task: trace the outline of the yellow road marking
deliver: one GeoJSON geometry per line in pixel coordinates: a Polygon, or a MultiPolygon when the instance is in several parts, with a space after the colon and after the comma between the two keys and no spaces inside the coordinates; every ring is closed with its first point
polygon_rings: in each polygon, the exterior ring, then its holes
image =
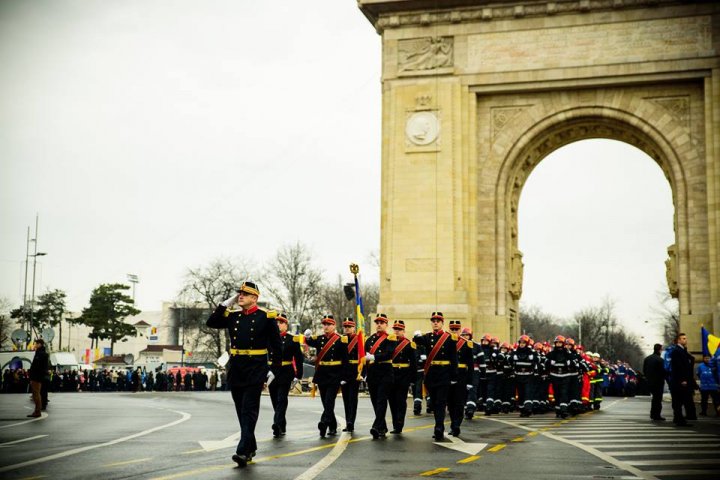
{"type": "Polygon", "coordinates": [[[523,442],[525,440],[524,437],[519,437],[512,439],[512,442],[523,442]]]}
{"type": "Polygon", "coordinates": [[[481,458],[481,456],[475,455],[474,455],[458,461],[457,463],[464,464],[473,462],[481,458]]]}
{"type": "Polygon", "coordinates": [[[498,444],[487,450],[491,452],[496,452],[501,450],[506,447],[506,444],[498,444]]]}
{"type": "Polygon", "coordinates": [[[531,432],[530,432],[525,436],[534,436],[538,435],[539,432],[535,431],[531,432]]]}
{"type": "Polygon", "coordinates": [[[46,478],[46,476],[34,476],[32,477],[26,477],[19,480],[36,480],[44,478],[46,478]]]}
{"type": "Polygon", "coordinates": [[[147,457],[149,458],[144,458],[132,460],[121,462],[112,463],[103,465],[105,467],[112,467],[126,465],[130,464],[143,462],[148,461],[153,459],[153,457],[147,457]]]}
{"type": "Polygon", "coordinates": [[[430,476],[450,470],[447,468],[442,467],[440,468],[439,468],[421,473],[420,476],[430,476]]]}

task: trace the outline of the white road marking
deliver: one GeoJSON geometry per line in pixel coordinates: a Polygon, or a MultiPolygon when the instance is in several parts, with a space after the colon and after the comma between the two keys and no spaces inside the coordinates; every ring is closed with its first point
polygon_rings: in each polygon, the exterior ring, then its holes
{"type": "Polygon", "coordinates": [[[649,460],[626,460],[627,462],[637,466],[669,465],[687,465],[692,463],[697,465],[718,464],[720,463],[720,459],[691,459],[683,458],[685,459],[649,460]]]}
{"type": "Polygon", "coordinates": [[[236,432],[225,438],[221,440],[211,440],[199,441],[201,448],[207,452],[236,446],[240,438],[241,432],[236,432]]]}
{"type": "MultiPolygon", "coordinates": [[[[539,434],[558,441],[571,445],[595,456],[600,459],[645,480],[659,480],[656,476],[641,470],[627,463],[612,457],[594,448],[582,444],[545,431],[539,431],[539,434]]],[[[489,417],[480,417],[486,420],[508,424],[515,427],[530,431],[538,431],[521,425],[489,417]]]]}
{"type": "Polygon", "coordinates": [[[149,429],[130,435],[103,443],[86,446],[35,459],[3,467],[0,467],[0,472],[5,472],[33,465],[50,461],[95,449],[113,445],[146,435],[170,427],[191,419],[191,414],[179,411],[161,408],[164,410],[179,414],[181,418],[172,422],[149,429]]]}
{"type": "MultiPolygon", "coordinates": [[[[311,480],[315,478],[323,471],[327,468],[344,452],[348,445],[352,435],[348,432],[342,432],[337,442],[330,452],[318,462],[310,468],[295,478],[294,480],[311,480]]],[[[344,418],[336,416],[337,421],[339,425],[345,422],[344,418]]]]}
{"type": "Polygon", "coordinates": [[[452,436],[445,437],[451,441],[449,442],[432,442],[436,445],[462,452],[468,455],[476,455],[488,445],[487,443],[467,443],[459,438],[452,436]]]}
{"type": "Polygon", "coordinates": [[[12,424],[1,426],[0,425],[0,429],[7,428],[14,426],[21,425],[28,423],[37,421],[42,420],[48,417],[48,413],[41,412],[41,417],[31,418],[31,419],[12,424]]]}
{"type": "MultiPolygon", "coordinates": [[[[720,443],[714,444],[692,445],[682,445],[662,446],[655,444],[622,445],[627,448],[638,448],[651,447],[655,449],[651,450],[621,451],[606,451],[605,453],[612,456],[654,455],[666,455],[670,452],[676,454],[675,450],[680,448],[705,449],[716,449],[720,447],[720,443]]],[[[714,452],[696,451],[698,452],[682,452],[686,455],[712,453],[714,452]]],[[[614,446],[607,446],[605,447],[597,447],[600,448],[614,448],[614,446]]]]}
{"type": "Polygon", "coordinates": [[[43,435],[39,435],[19,440],[2,443],[0,444],[0,448],[2,448],[16,444],[25,442],[36,439],[41,438],[48,436],[47,434],[43,435]]]}

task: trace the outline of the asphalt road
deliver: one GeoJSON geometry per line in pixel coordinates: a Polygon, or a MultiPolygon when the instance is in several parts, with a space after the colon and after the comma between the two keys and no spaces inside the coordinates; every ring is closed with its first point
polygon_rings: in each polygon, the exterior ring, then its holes
{"type": "MultiPolygon", "coordinates": [[[[229,392],[182,392],[174,393],[72,393],[51,395],[48,412],[37,420],[24,417],[33,409],[28,395],[0,395],[0,479],[26,479],[233,479],[237,478],[313,480],[406,478],[575,479],[688,479],[719,478],[720,466],[720,418],[702,418],[691,427],[675,428],[670,422],[653,423],[648,420],[649,398],[608,399],[600,411],[557,422],[553,413],[520,419],[517,414],[480,417],[463,423],[460,439],[439,445],[431,440],[433,421],[429,415],[408,418],[404,434],[373,441],[368,431],[373,418],[369,399],[361,397],[355,434],[319,439],[316,427],[321,408],[319,398],[291,397],[288,418],[288,435],[282,439],[271,438],[272,409],[268,397],[264,396],[257,431],[259,450],[253,464],[241,470],[230,460],[237,442],[239,429],[229,392]]],[[[342,402],[339,397],[336,412],[342,418],[342,402]]],[[[666,403],[664,413],[670,413],[666,403]]]]}

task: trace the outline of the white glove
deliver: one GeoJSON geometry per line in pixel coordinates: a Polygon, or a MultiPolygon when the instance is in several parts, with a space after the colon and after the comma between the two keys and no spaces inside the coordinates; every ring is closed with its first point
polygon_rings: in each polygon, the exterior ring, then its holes
{"type": "Polygon", "coordinates": [[[373,362],[375,359],[374,355],[369,353],[366,353],[365,357],[366,361],[371,362],[373,362]]]}
{"type": "Polygon", "coordinates": [[[422,336],[423,332],[420,330],[416,330],[414,333],[414,335],[415,337],[420,336],[422,336]]]}
{"type": "Polygon", "coordinates": [[[239,294],[235,294],[221,303],[221,305],[226,306],[224,307],[229,307],[235,303],[237,299],[238,295],[239,294]]]}
{"type": "Polygon", "coordinates": [[[266,383],[267,387],[268,386],[271,384],[275,377],[275,375],[271,372],[273,371],[268,371],[266,383]]]}
{"type": "Polygon", "coordinates": [[[304,336],[306,336],[307,337],[312,335],[312,333],[311,329],[306,329],[304,332],[304,336]]]}
{"type": "Polygon", "coordinates": [[[425,361],[427,358],[428,357],[424,354],[422,354],[421,356],[420,354],[420,359],[421,361],[425,361]]]}
{"type": "Polygon", "coordinates": [[[468,391],[472,389],[473,387],[473,385],[469,384],[467,384],[466,387],[468,391]]]}
{"type": "Polygon", "coordinates": [[[343,379],[340,383],[340,385],[345,385],[347,382],[344,380],[343,379]]]}
{"type": "Polygon", "coordinates": [[[294,390],[294,389],[299,382],[299,379],[295,378],[294,377],[291,383],[290,390],[294,390]]]}
{"type": "Polygon", "coordinates": [[[452,385],[453,385],[457,384],[457,381],[454,381],[454,380],[449,383],[452,385]]]}

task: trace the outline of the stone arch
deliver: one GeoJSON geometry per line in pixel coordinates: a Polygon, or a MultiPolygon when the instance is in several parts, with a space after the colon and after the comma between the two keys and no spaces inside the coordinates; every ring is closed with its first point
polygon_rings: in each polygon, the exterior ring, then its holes
{"type": "MultiPolygon", "coordinates": [[[[655,105],[643,105],[634,112],[606,106],[579,106],[548,113],[540,105],[532,108],[513,130],[523,132],[514,138],[511,130],[498,136],[493,146],[494,153],[504,152],[496,183],[497,259],[498,285],[506,285],[505,291],[511,294],[512,286],[513,257],[517,255],[518,215],[517,208],[523,187],[533,169],[552,152],[563,146],[583,139],[600,138],[614,139],[635,146],[653,159],[663,171],[670,184],[675,209],[674,226],[679,263],[678,268],[679,283],[685,286],[681,293],[690,287],[688,240],[688,185],[684,162],[698,156],[697,146],[688,136],[687,130],[673,119],[664,120],[662,130],[645,119],[650,118],[662,118],[663,114],[655,105]]],[[[687,296],[681,295],[681,313],[690,313],[692,308],[687,296]]],[[[517,309],[517,299],[512,294],[507,297],[507,307],[517,309]]],[[[504,303],[504,299],[498,296],[498,307],[504,303]]]]}

